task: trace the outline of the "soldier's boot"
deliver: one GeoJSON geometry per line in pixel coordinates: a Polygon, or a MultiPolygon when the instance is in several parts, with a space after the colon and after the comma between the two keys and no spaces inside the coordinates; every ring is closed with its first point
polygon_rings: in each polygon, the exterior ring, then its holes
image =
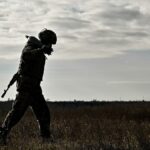
{"type": "Polygon", "coordinates": [[[55,143],[54,137],[51,135],[48,137],[42,136],[42,143],[49,144],[55,143]]]}
{"type": "Polygon", "coordinates": [[[7,133],[8,133],[6,129],[1,127],[0,128],[0,146],[5,146],[7,143],[6,138],[7,140],[7,133]]]}
{"type": "Polygon", "coordinates": [[[48,143],[46,144],[50,143],[54,143],[54,138],[51,133],[49,129],[49,125],[45,126],[47,125],[41,126],[42,128],[41,127],[41,132],[40,136],[41,136],[43,144],[44,143],[48,143]]]}

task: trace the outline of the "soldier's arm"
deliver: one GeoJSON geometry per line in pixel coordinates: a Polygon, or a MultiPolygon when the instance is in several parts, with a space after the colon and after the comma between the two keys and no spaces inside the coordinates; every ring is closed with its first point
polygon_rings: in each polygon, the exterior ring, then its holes
{"type": "Polygon", "coordinates": [[[26,48],[24,49],[23,53],[23,57],[26,59],[38,59],[41,55],[45,54],[49,54],[48,55],[52,53],[53,51],[51,44],[47,45],[40,46],[42,47],[40,48],[35,49],[29,48],[30,49],[26,48]]]}
{"type": "Polygon", "coordinates": [[[37,49],[30,50],[26,49],[23,51],[23,58],[26,59],[32,59],[30,60],[36,59],[42,55],[43,53],[42,49],[41,48],[37,48],[37,49]]]}

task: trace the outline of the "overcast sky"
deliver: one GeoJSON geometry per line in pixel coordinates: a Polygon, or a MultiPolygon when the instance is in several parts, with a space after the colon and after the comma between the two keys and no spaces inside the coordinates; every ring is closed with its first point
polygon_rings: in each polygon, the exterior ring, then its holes
{"type": "MultiPolygon", "coordinates": [[[[45,28],[54,30],[58,36],[58,42],[54,49],[55,51],[52,56],[49,56],[46,64],[44,78],[42,85],[45,98],[49,98],[51,100],[90,100],[94,99],[105,100],[130,100],[145,99],[150,100],[150,25],[150,13],[149,8],[150,4],[150,0],[84,0],[60,0],[62,1],[50,0],[0,0],[0,80],[1,78],[0,89],[1,93],[3,92],[12,76],[17,70],[22,49],[26,43],[25,34],[30,35],[37,36],[38,32],[45,28]]],[[[14,85],[7,94],[5,99],[14,98],[16,93],[14,85]]]]}

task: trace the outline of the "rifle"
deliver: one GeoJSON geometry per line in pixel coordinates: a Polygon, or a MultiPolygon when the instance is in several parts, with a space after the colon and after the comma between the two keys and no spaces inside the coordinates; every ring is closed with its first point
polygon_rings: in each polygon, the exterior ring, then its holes
{"type": "Polygon", "coordinates": [[[14,74],[12,78],[7,87],[7,90],[6,88],[1,96],[3,98],[9,89],[10,87],[11,86],[15,83],[19,76],[18,72],[15,74],[14,74]]]}

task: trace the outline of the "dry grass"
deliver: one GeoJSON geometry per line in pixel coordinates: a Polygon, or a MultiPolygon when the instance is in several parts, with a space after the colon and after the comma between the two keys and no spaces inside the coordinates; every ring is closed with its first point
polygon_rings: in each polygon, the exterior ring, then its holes
{"type": "MultiPolygon", "coordinates": [[[[130,103],[103,103],[82,104],[75,102],[76,103],[60,104],[54,103],[50,103],[51,115],[51,127],[52,133],[54,137],[55,142],[48,144],[43,144],[39,137],[39,133],[36,120],[31,111],[29,109],[23,118],[13,129],[9,137],[7,146],[0,149],[7,150],[69,150],[150,150],[150,124],[149,120],[150,114],[150,105],[148,102],[130,103]]],[[[1,109],[0,114],[1,122],[6,114],[6,110],[1,109]]]]}

